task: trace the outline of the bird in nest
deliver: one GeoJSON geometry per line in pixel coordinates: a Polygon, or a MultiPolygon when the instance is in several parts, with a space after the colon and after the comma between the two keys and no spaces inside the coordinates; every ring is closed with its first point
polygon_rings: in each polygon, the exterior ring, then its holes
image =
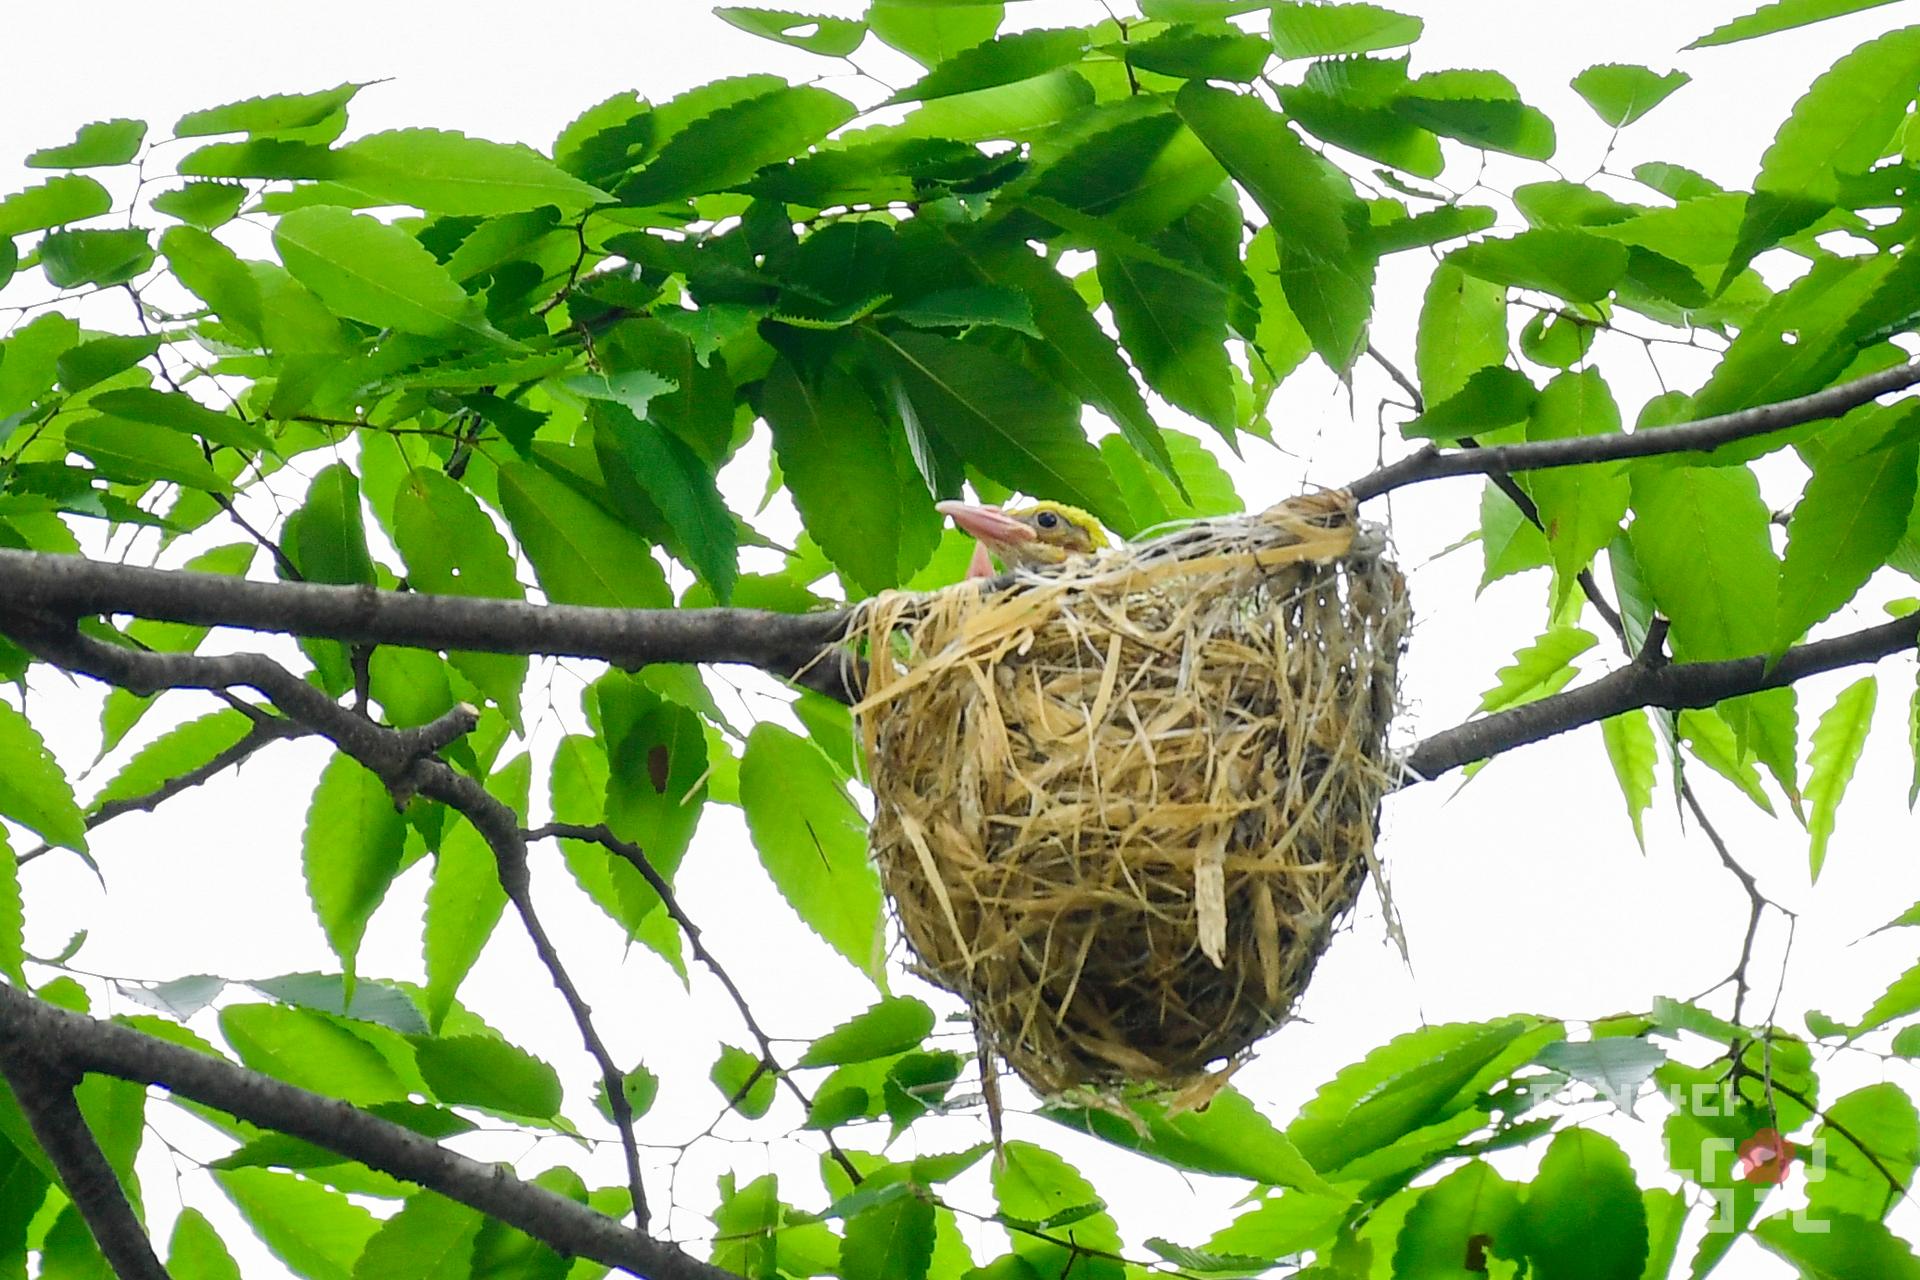
{"type": "Polygon", "coordinates": [[[1045,569],[1063,564],[1072,557],[1091,554],[1110,545],[1107,534],[1093,515],[1076,507],[1048,500],[1018,507],[999,508],[954,501],[936,503],[938,512],[951,518],[960,529],[974,537],[978,544],[967,574],[968,579],[993,576],[996,558],[1003,570],[1045,569]]]}

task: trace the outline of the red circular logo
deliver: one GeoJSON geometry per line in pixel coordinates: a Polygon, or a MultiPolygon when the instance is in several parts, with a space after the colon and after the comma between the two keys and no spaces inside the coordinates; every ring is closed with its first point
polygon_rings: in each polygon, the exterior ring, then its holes
{"type": "Polygon", "coordinates": [[[1748,1182],[1775,1185],[1785,1183],[1794,1154],[1794,1145],[1775,1129],[1767,1128],[1758,1131],[1739,1145],[1737,1149],[1741,1179],[1748,1182]]]}

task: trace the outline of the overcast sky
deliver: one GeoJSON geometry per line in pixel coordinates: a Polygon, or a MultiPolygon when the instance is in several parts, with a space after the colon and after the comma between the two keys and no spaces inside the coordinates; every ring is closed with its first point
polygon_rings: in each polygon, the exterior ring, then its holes
{"type": "MultiPolygon", "coordinates": [[[[1341,1065],[1424,1020],[1478,1019],[1525,1011],[1578,1019],[1646,1008],[1654,995],[1690,996],[1726,975],[1745,925],[1745,899],[1704,842],[1683,830],[1663,786],[1637,849],[1595,729],[1504,757],[1462,790],[1456,777],[1414,788],[1386,803],[1381,851],[1412,952],[1409,967],[1389,943],[1370,893],[1320,969],[1297,1022],[1270,1039],[1236,1082],[1281,1123],[1341,1065]]],[[[381,79],[352,104],[353,133],[422,124],[543,147],[586,106],[629,88],[655,101],[720,75],[770,70],[872,102],[878,89],[845,68],[744,35],[689,0],[564,6],[351,0],[313,7],[207,2],[164,8],[115,0],[86,8],[15,7],[0,91],[0,190],[37,180],[17,160],[91,120],[128,115],[152,121],[156,138],[184,111],[254,95],[381,79]]],[[[100,973],[161,978],[202,971],[242,977],[336,966],[304,908],[297,853],[307,793],[326,752],[290,743],[249,767],[242,784],[208,788],[103,829],[95,847],[112,889],[105,895],[74,859],[46,857],[26,871],[30,951],[52,954],[79,927],[92,933],[77,963],[100,973]]],[[[1773,129],[1814,76],[1856,43],[1915,15],[1906,3],[1769,40],[1681,55],[1687,42],[1748,4],[1423,2],[1399,5],[1428,19],[1413,70],[1479,66],[1504,71],[1559,127],[1558,173],[1582,180],[1606,159],[1610,134],[1566,86],[1579,69],[1607,60],[1686,69],[1695,81],[1620,137],[1606,165],[1619,173],[1646,159],[1683,163],[1731,186],[1748,184],[1773,129]]],[[[1790,1029],[1810,1003],[1852,1017],[1912,958],[1911,941],[1891,935],[1849,945],[1920,896],[1901,739],[1915,665],[1910,655],[1881,664],[1880,716],[1817,886],[1808,885],[1805,835],[1792,821],[1769,822],[1700,768],[1693,775],[1717,822],[1769,894],[1801,914],[1783,981],[1781,917],[1771,916],[1756,967],[1755,1017],[1774,1003],[1790,1029]]],[[[1477,483],[1453,479],[1396,496],[1390,516],[1419,619],[1406,669],[1406,740],[1464,718],[1506,658],[1544,627],[1544,586],[1535,574],[1476,595],[1478,548],[1440,554],[1475,526],[1477,483]]],[[[719,1101],[704,1078],[718,1037],[747,1043],[712,981],[696,973],[691,998],[651,955],[626,955],[549,856],[536,867],[536,891],[570,927],[559,931],[619,1059],[644,1059],[667,1083],[643,1137],[667,1144],[697,1133],[719,1101]]],[[[713,807],[682,873],[686,904],[775,1034],[805,1039],[866,1005],[873,992],[794,919],[762,879],[736,810],[713,807]]],[[[1273,450],[1254,443],[1231,466],[1250,507],[1360,474],[1374,462],[1388,383],[1364,364],[1350,392],[1314,363],[1287,385],[1273,450]]],[[[1061,1147],[1091,1172],[1135,1250],[1150,1233],[1202,1244],[1239,1191],[1103,1153],[1040,1121],[1014,1117],[1011,1133],[1061,1147]]],[[[513,928],[504,926],[464,990],[479,1012],[560,1067],[579,1115],[592,1077],[566,1017],[513,928]]],[[[782,1142],[707,1142],[687,1156],[674,1189],[677,1232],[697,1238],[718,1171],[781,1172],[787,1199],[819,1205],[810,1146],[782,1142]]],[[[1627,417],[1661,386],[1695,387],[1712,362],[1701,352],[1613,339],[1596,353],[1627,417]]],[[[425,868],[415,868],[374,921],[360,965],[366,973],[418,979],[418,906],[425,868]]],[[[1373,341],[1408,368],[1426,261],[1408,253],[1384,269],[1373,341]]],[[[92,693],[43,675],[35,683],[62,759],[77,773],[97,752],[92,693]]],[[[551,713],[538,668],[526,700],[543,738],[578,723],[577,692],[592,670],[575,665],[551,676],[551,713]]],[[[1638,1121],[1593,1117],[1630,1148],[1643,1181],[1662,1179],[1655,1105],[1638,1121]]],[[[1826,1099],[1889,1072],[1911,1089],[1912,1073],[1855,1052],[1822,1064],[1826,1099]]],[[[721,672],[714,684],[741,719],[783,716],[766,683],[721,672]]],[[[1101,6],[1072,0],[1014,3],[1010,27],[1097,21],[1101,6]]],[[[748,448],[722,479],[741,511],[756,506],[767,468],[764,441],[748,448]]],[[[1509,229],[1515,220],[1496,193],[1554,173],[1543,166],[1495,158],[1481,178],[1509,229]]],[[[531,1173],[576,1153],[517,1140],[482,1149],[531,1173]]],[[[149,1212],[162,1231],[175,1210],[174,1181],[158,1158],[145,1164],[149,1212]]],[[[955,1149],[984,1135],[977,1112],[925,1127],[929,1149],[955,1149]]],[[[1878,603],[1913,587],[1880,586],[1830,624],[1840,630],[1879,620],[1878,603]]],[[[1861,671],[1850,671],[1803,687],[1805,726],[1861,671]]],[[[898,56],[870,42],[856,60],[895,83],[911,78],[898,56]]],[[[1448,186],[1472,186],[1479,158],[1449,144],[1448,186]]],[[[131,745],[206,705],[178,694],[131,745]]],[[[1790,503],[1797,477],[1780,467],[1765,477],[1775,503],[1790,503]]],[[[204,1178],[178,1184],[203,1209],[219,1199],[204,1178]]],[[[991,1208],[978,1175],[957,1185],[981,1210],[991,1208]]],[[[1503,1167],[1524,1177],[1537,1153],[1506,1154],[1503,1167]]],[[[791,510],[776,505],[770,534],[791,533],[791,510]]],[[[1754,1249],[1739,1275],[1778,1270],[1754,1249]]],[[[188,1126],[188,1148],[203,1156],[219,1150],[188,1126]]],[[[1162,405],[1164,423],[1209,434],[1162,405]]],[[[131,321],[108,310],[91,317],[102,328],[131,321]]],[[[825,3],[819,9],[857,17],[859,5],[825,3]]],[[[662,1200],[664,1152],[649,1171],[662,1200]]],[[[1623,199],[1656,199],[1621,182],[1623,199]]]]}

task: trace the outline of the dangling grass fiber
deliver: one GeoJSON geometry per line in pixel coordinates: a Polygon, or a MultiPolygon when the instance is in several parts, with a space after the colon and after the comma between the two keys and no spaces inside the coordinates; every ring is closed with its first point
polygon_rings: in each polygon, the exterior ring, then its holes
{"type": "Polygon", "coordinates": [[[1384,739],[1397,702],[1396,666],[1408,620],[1403,579],[1343,492],[1297,497],[1257,516],[1211,520],[1043,573],[1020,573],[925,594],[888,593],[863,604],[852,633],[869,671],[857,713],[876,803],[871,847],[907,943],[930,978],[967,1001],[984,1041],[1044,1097],[1138,1081],[1204,1092],[1290,1014],[1336,924],[1352,905],[1372,865],[1378,803],[1389,782],[1384,739]]]}

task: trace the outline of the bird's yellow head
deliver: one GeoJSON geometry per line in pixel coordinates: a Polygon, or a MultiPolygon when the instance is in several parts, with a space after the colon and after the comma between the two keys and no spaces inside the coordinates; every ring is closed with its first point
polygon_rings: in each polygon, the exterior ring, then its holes
{"type": "MultiPolygon", "coordinates": [[[[937,509],[978,540],[983,552],[990,552],[1007,568],[1043,568],[1058,565],[1075,556],[1090,554],[1109,545],[1107,537],[1097,519],[1079,508],[1057,502],[1043,501],[1015,508],[1003,509],[950,501],[937,504],[937,509]]],[[[992,570],[977,557],[969,576],[983,576],[992,570]]]]}

